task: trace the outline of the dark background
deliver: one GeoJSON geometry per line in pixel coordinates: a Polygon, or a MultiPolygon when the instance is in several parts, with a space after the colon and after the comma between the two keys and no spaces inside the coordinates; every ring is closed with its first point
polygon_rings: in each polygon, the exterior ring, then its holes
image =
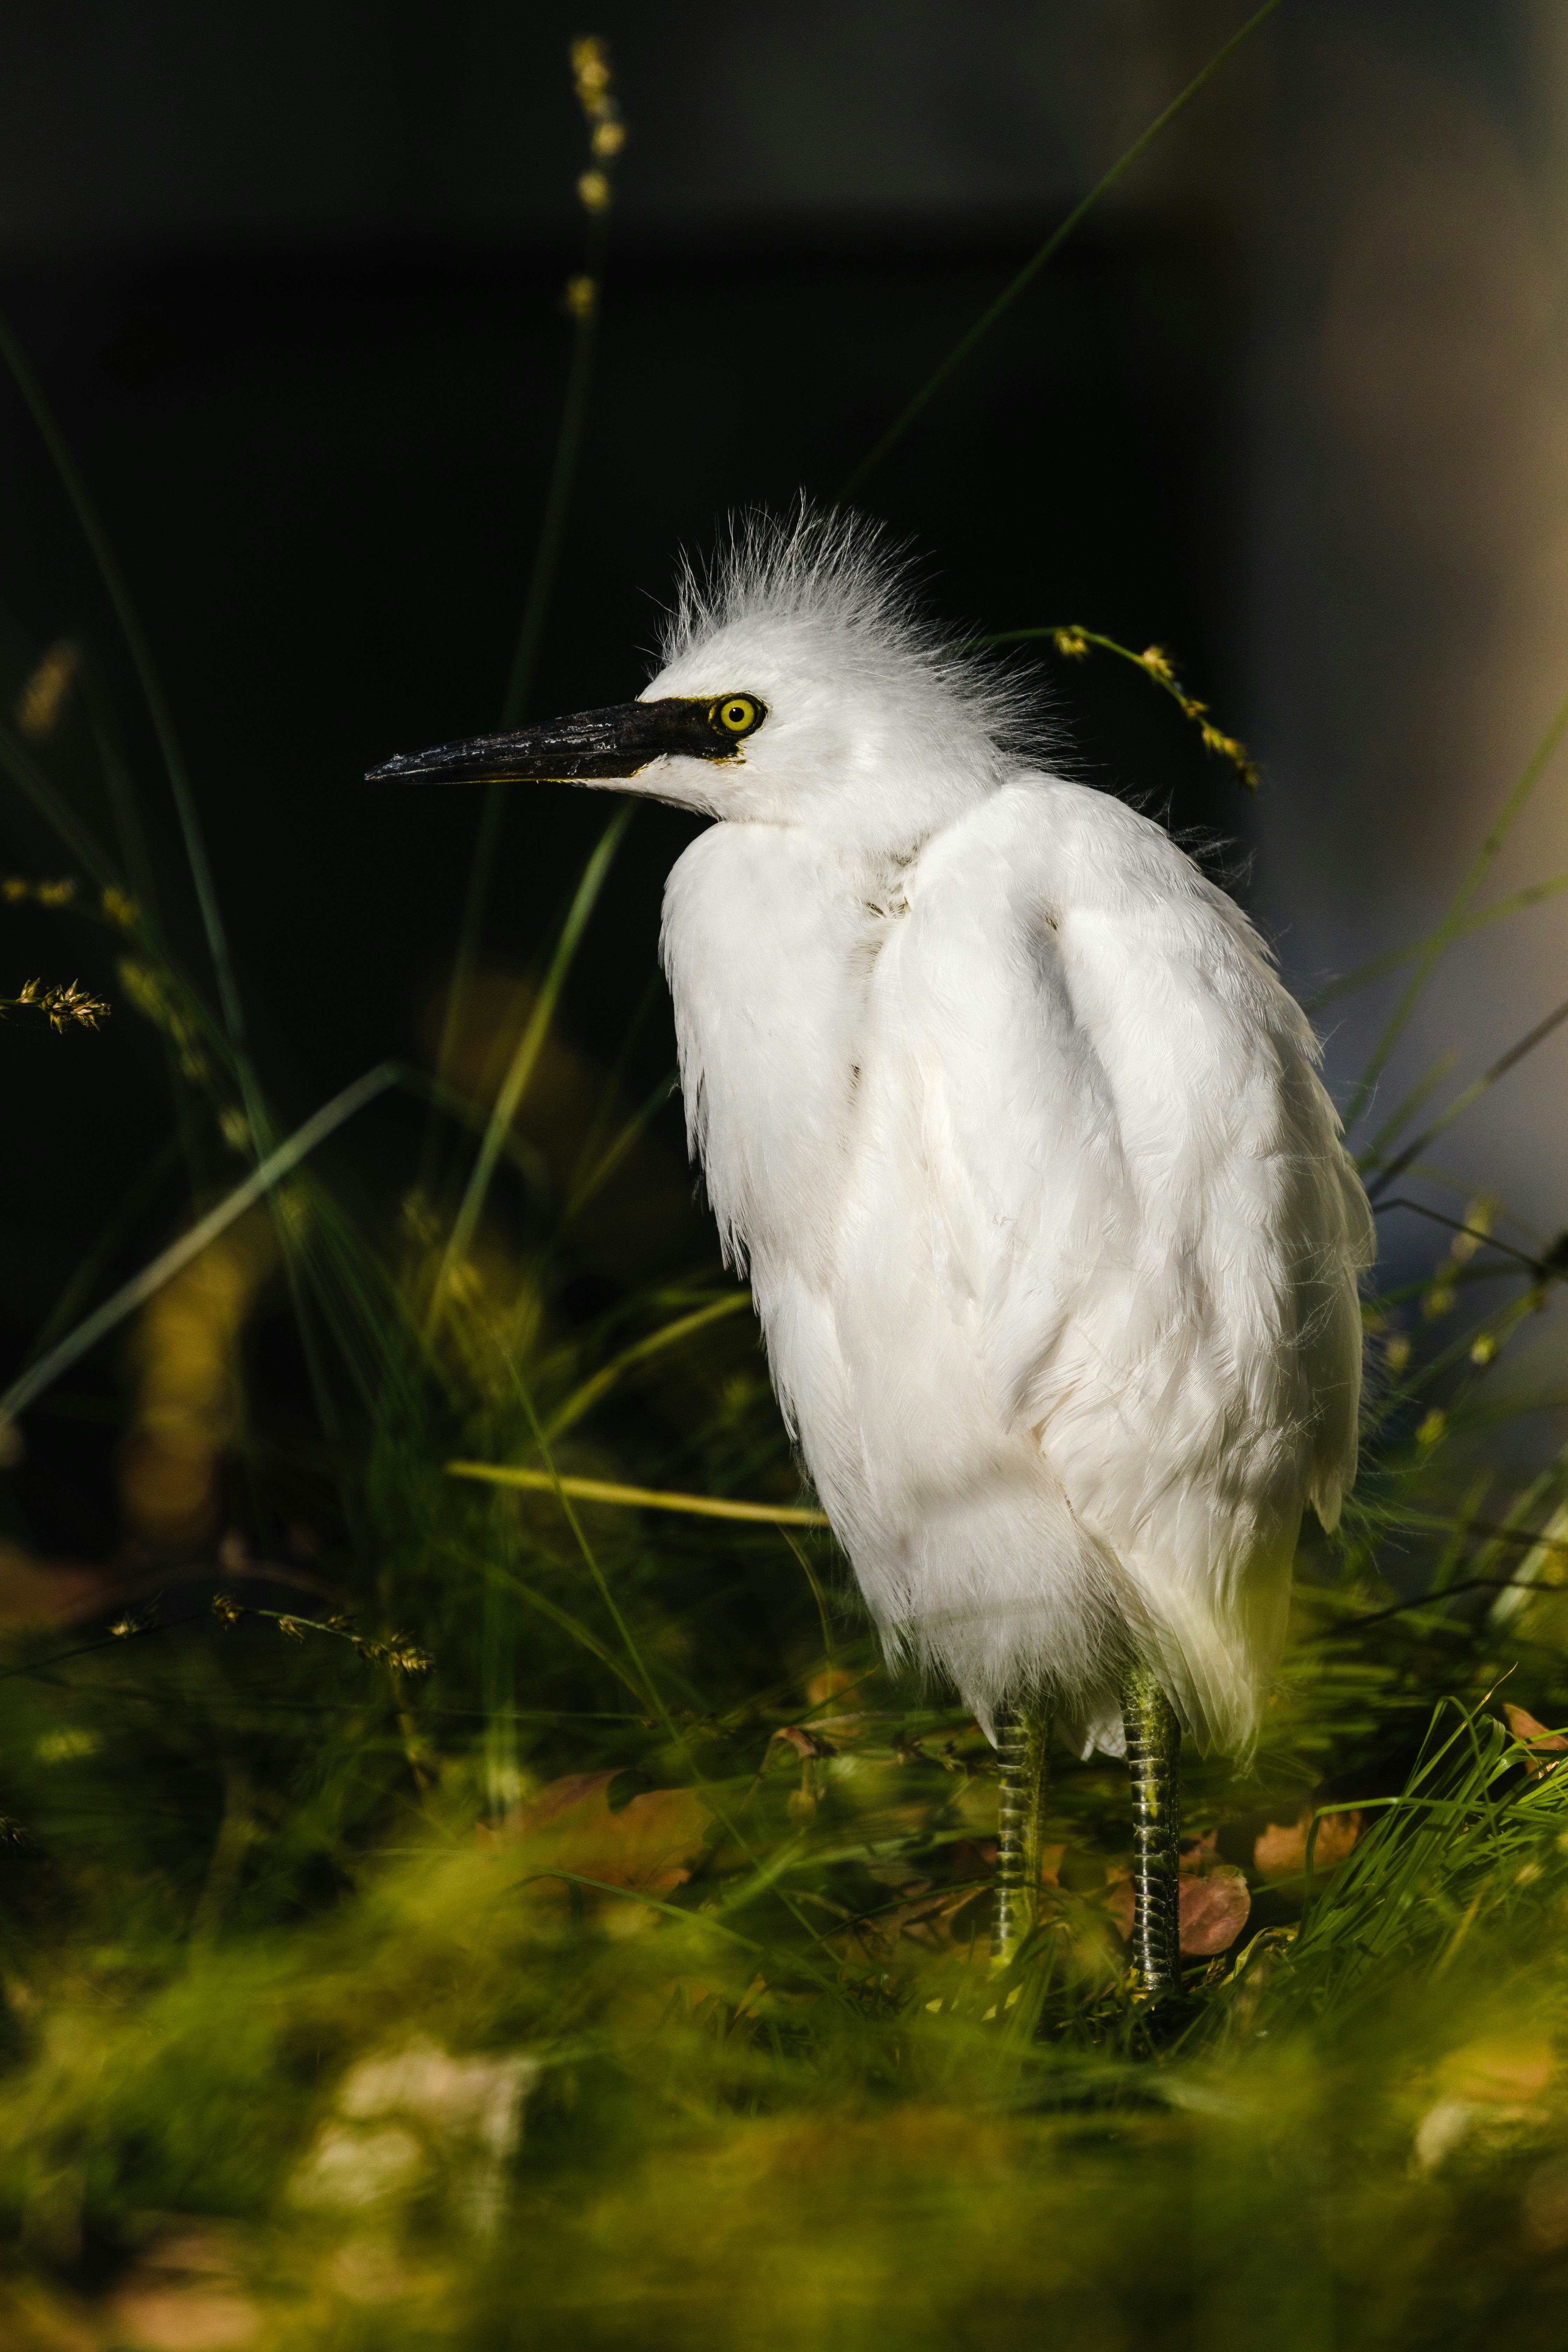
{"type": "MultiPolygon", "coordinates": [[[[574,34],[605,35],[626,122],[584,457],[532,697],[536,711],[617,699],[640,685],[678,549],[708,545],[728,510],[832,492],[959,332],[1246,12],[1205,0],[672,7],[325,5],[198,8],[184,0],[12,9],[0,30],[0,295],[100,504],[163,669],[193,775],[267,1082],[293,1118],[386,1054],[416,1055],[457,931],[478,808],[468,795],[366,787],[374,759],[497,721],[544,499],[571,333],[562,289],[582,264],[584,131],[565,60],[574,34]]],[[[1054,263],[868,485],[860,501],[914,543],[933,606],[959,631],[1077,619],[1138,646],[1154,639],[1267,769],[1256,809],[1161,696],[1111,659],[1042,666],[1071,769],[1211,835],[1302,986],[1428,924],[1568,677],[1568,374],[1559,346],[1562,37],[1550,5],[1293,0],[1054,263]]],[[[160,1046],[116,992],[103,940],[27,908],[6,910],[5,991],[34,971],[99,979],[119,1007],[101,1036],[52,1039],[15,1016],[4,1034],[11,1149],[0,1162],[0,1347],[16,1362],[79,1255],[168,1132],[160,1046]]],[[[20,400],[0,384],[0,683],[9,697],[51,638],[79,635],[108,680],[148,813],[173,927],[194,966],[203,952],[152,736],[92,568],[20,400]]],[[[567,1027],[590,1057],[610,1059],[654,964],[660,884],[686,824],[641,810],[571,984],[567,1027]]],[[[1549,907],[1466,953],[1410,1041],[1409,1072],[1450,1039],[1477,1066],[1564,991],[1560,917],[1549,907]]],[[[561,791],[512,796],[489,903],[486,966],[529,967],[605,816],[603,803],[561,791]]],[[[1546,1227],[1563,1223],[1561,1055],[1549,1047],[1455,1154],[1546,1227]]],[[[414,1164],[416,1118],[388,1106],[353,1144],[389,1203],[414,1164]]],[[[70,865],[8,792],[0,800],[0,866],[46,875],[70,865]]],[[[1568,864],[1560,785],[1521,836],[1505,884],[1568,864]]],[[[1335,1021],[1330,1074],[1342,1093],[1389,1002],[1385,990],[1335,1021]]],[[[177,1190],[154,1198],[114,1260],[128,1271],[180,1221],[177,1190]]],[[[633,1055],[633,1096],[673,1059],[662,1005],[633,1055]]],[[[99,815],[79,746],[61,740],[56,768],[99,815]]]]}

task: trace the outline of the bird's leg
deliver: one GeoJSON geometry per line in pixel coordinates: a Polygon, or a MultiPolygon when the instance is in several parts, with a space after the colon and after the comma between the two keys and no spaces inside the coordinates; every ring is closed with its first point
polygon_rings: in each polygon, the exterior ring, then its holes
{"type": "Polygon", "coordinates": [[[1130,1673],[1122,1687],[1121,1701],[1132,1794],[1134,1844],[1133,1883],[1134,1908],[1131,1936],[1132,1987],[1135,1998],[1154,1999],[1176,1986],[1180,1977],[1178,1823],[1178,1759],[1181,1734],[1175,1713],[1156,1675],[1141,1665],[1130,1673]]]}
{"type": "Polygon", "coordinates": [[[1038,1915],[1047,1749],[1050,1724],[1049,1711],[1037,1706],[1022,1710],[1001,1709],[996,1719],[996,1739],[1000,1775],[1000,1801],[992,1966],[1009,1965],[1036,1924],[1038,1915]]]}

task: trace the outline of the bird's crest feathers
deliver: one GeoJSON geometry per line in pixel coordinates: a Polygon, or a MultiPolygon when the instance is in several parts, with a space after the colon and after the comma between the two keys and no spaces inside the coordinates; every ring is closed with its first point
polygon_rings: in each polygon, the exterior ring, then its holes
{"type": "Polygon", "coordinates": [[[751,509],[731,518],[717,548],[705,564],[684,558],[661,640],[660,667],[672,667],[720,635],[742,638],[755,624],[775,646],[786,635],[812,646],[831,674],[883,687],[904,700],[943,706],[1009,765],[1044,757],[1050,744],[1037,681],[969,647],[921,610],[910,552],[879,523],[851,512],[815,508],[805,499],[785,517],[751,509]]]}

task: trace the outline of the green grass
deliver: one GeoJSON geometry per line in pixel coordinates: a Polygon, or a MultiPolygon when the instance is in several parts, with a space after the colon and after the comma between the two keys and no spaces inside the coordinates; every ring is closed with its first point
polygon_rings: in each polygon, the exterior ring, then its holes
{"type": "MultiPolygon", "coordinates": [[[[231,2273],[268,2344],[885,2344],[1270,2340],[1291,2346],[1471,2342],[1505,2320],[1514,2341],[1555,2342],[1564,2221],[1558,2066],[1568,1880],[1568,1784],[1536,1774],[1488,1708],[1486,1643],[1434,1610],[1357,1628],[1342,1595],[1312,1597],[1255,1769],[1194,1766],[1186,1781],[1190,1826],[1252,1833],[1331,1779],[1367,1808],[1350,1859],[1318,1883],[1265,1885],[1237,1952],[1193,1969],[1190,1998],[1163,2020],[1127,2008],[1102,1889],[1127,1843],[1122,1773],[1062,1759],[1054,1807],[1060,1884],[1035,1950],[1000,1981],[984,1968],[985,1857],[995,1798],[984,1745],[960,1718],[897,1701],[875,1675],[817,1703],[813,1743],[772,1736],[812,1718],[798,1685],[749,1682],[743,1639],[662,1605],[662,1590],[695,1567],[719,1620],[759,1583],[809,1673],[815,1607],[793,1609],[775,1543],[665,1548],[606,1513],[584,1527],[626,1629],[544,1510],[477,1502],[427,1465],[368,1500],[404,1525],[404,1599],[422,1575],[437,1664],[420,1682],[265,1620],[199,1641],[150,1634],[15,1680],[4,1724],[5,1783],[26,1832],[5,1869],[9,2067],[0,2084],[1,2206],[18,2266],[9,2342],[53,2342],[41,2319],[131,2312],[196,2248],[231,2273]],[[503,1726],[479,1702],[509,1630],[518,1675],[503,1726]],[[521,2139],[475,2118],[523,2088],[521,2139]],[[507,1628],[500,1607],[528,1591],[548,1607],[507,1628]],[[510,1784],[490,1802],[502,1727],[510,1784]]],[[[1518,1686],[1549,1713],[1567,1677],[1556,1642],[1519,1643],[1518,1686]]],[[[864,1667],[865,1644],[841,1623],[840,1675],[864,1667]]]]}
{"type": "MultiPolygon", "coordinates": [[[[222,1442],[245,1472],[258,1530],[304,1521],[316,1531],[293,1590],[263,1589],[239,1553],[154,1575],[119,1626],[18,1639],[5,1671],[0,1776],[15,1838],[0,1853],[0,2225],[9,2247],[6,2342],[317,2345],[1184,2343],[1323,2346],[1558,2341],[1568,2223],[1560,2040],[1568,1980],[1568,1786],[1508,1734],[1501,1704],[1568,1719],[1568,1608],[1559,1551],[1532,1544],[1564,1498],[1563,1463],[1519,1464],[1517,1431],[1555,1370],[1554,1255],[1486,1200],[1431,1226],[1436,1263],[1402,1294],[1373,1301],[1367,1465],[1340,1538],[1305,1547],[1291,1645],[1256,1758],[1185,1760],[1184,1827],[1250,1879],[1253,1913],[1230,1950],[1191,1966],[1184,2000],[1153,2017],[1126,2004],[1114,1901],[1130,1840],[1122,1768],[1057,1759],[1046,1924],[1010,1976],[985,1962],[995,1780],[988,1747],[963,1713],[885,1676],[827,1540],[815,1530],[689,1517],[453,1477],[454,1458],[785,1507],[799,1496],[741,1292],[711,1264],[574,1304],[586,1205],[634,1161],[647,1123],[582,1063],[555,1098],[563,1140],[547,1189],[507,1117],[538,1068],[613,836],[568,908],[555,959],[484,1100],[440,1097],[464,1146],[434,1192],[405,1181],[367,1217],[300,1158],[184,1272],[135,1296],[142,1394],[172,1346],[244,1378],[246,1318],[292,1300],[318,1383],[316,1424],[273,1426],[265,1383],[222,1442]],[[1360,1815],[1360,1839],[1280,1876],[1280,1838],[1313,1804],[1360,1815]]],[[[176,1038],[209,1117],[229,1106],[221,1026],[177,1011],[190,984],[163,961],[148,1005],[176,1038]]]]}
{"type": "MultiPolygon", "coordinates": [[[[1117,1906],[1131,1841],[1122,1768],[1056,1758],[1044,1924],[1010,1973],[988,1969],[992,1751],[962,1710],[885,1675],[833,1547],[818,1530],[572,1498],[576,1480],[787,1507],[801,1500],[742,1293],[701,1246],[650,1276],[643,1244],[684,1183],[651,1138],[668,1087],[637,1107],[564,1042],[556,1021],[626,823],[616,816],[482,1080],[459,1080],[487,865],[477,860],[437,1077],[390,1063],[289,1136],[249,1045],[171,719],[88,493],[12,348],[129,636],[173,776],[216,988],[181,965],[158,916],[128,780],[108,778],[121,843],[109,851],[58,778],[50,726],[0,728],[0,768],[58,837],[79,887],[44,902],[108,928],[120,1024],[151,1023],[167,1062],[172,1140],[149,1185],[185,1158],[205,1249],[179,1246],[116,1292],[113,1202],[2,1410],[21,1416],[97,1349],[125,1343],[123,1496],[151,1563],[115,1622],[12,1636],[0,1672],[0,2336],[7,2347],[1557,2347],[1567,2273],[1568,1782],[1508,1730],[1504,1708],[1568,1721],[1568,1465],[1535,1435],[1563,1385],[1552,1294],[1563,1251],[1430,1164],[1429,1148],[1520,1056],[1465,1082],[1443,1064],[1393,1112],[1371,1097],[1442,954],[1562,885],[1484,900],[1492,862],[1559,748],[1568,706],[1552,719],[1439,928],[1325,993],[1407,972],[1353,1106],[1367,1181],[1389,1210],[1421,1182],[1430,1262],[1369,1309],[1366,1466],[1339,1537],[1305,1542],[1290,1644],[1256,1756],[1184,1760],[1185,1832],[1248,1882],[1247,1923],[1156,2013],[1127,2003],[1117,1906]],[[421,1096],[429,1132],[404,1167],[355,1151],[357,1108],[400,1087],[421,1096]],[[146,1533],[170,1493],[169,1413],[228,1491],[146,1533]],[[543,1483],[510,1490],[450,1475],[452,1461],[514,1465],[543,1483]]],[[[581,426],[592,313],[579,312],[578,352],[516,676],[531,667],[581,426]]]]}

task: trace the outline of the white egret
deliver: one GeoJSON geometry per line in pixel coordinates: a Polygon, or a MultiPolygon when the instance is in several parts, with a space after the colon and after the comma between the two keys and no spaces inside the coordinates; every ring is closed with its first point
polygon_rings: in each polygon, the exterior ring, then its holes
{"type": "Polygon", "coordinates": [[[995,1955],[1013,1958],[1037,1916],[1046,1748],[1053,1718],[1077,1748],[1129,1757],[1134,1794],[1134,1985],[1154,1996],[1178,1977],[1176,1763],[1181,1733],[1229,1749],[1251,1740],[1279,1652],[1302,1507],[1331,1528],[1354,1472],[1362,1349],[1357,1281],[1372,1257],[1371,1215],[1317,1070],[1316,1041],[1251,923],[1149,816],[1031,760],[1025,690],[952,654],[913,616],[898,565],[865,524],[805,516],[742,525],[710,579],[685,575],[658,672],[638,701],[393,760],[378,778],[558,780],[645,793],[716,819],[679,858],[666,884],[662,950],[674,1002],[688,1126],[728,1257],[748,1268],[780,1405],[889,1654],[946,1674],[999,1748],[1003,1785],[995,1955]]]}

